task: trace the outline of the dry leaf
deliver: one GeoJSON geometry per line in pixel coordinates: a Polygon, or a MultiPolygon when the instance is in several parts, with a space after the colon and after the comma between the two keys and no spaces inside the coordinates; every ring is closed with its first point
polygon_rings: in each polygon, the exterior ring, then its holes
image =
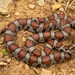
{"type": "Polygon", "coordinates": [[[57,3],[58,4],[56,4],[52,6],[52,10],[55,10],[61,7],[63,5],[61,5],[57,3]]]}

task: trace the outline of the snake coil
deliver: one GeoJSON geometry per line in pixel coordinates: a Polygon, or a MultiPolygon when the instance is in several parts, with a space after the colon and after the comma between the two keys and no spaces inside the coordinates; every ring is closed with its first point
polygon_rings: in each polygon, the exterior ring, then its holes
{"type": "Polygon", "coordinates": [[[48,16],[50,17],[42,18],[36,18],[22,19],[14,20],[16,21],[12,22],[6,27],[0,31],[0,35],[1,34],[5,32],[4,37],[4,42],[5,46],[10,53],[12,53],[12,55],[18,59],[22,60],[28,64],[30,65],[42,67],[46,67],[55,63],[61,62],[69,60],[73,58],[75,58],[75,39],[73,39],[72,44],[69,46],[64,46],[60,41],[67,39],[70,36],[71,32],[71,28],[74,28],[75,30],[75,19],[73,19],[69,16],[66,16],[62,14],[56,14],[52,15],[48,16]],[[33,32],[34,34],[29,37],[25,43],[25,50],[21,49],[16,43],[15,44],[14,37],[19,30],[20,30],[23,29],[33,32]],[[43,43],[43,42],[47,42],[44,48],[45,49],[40,51],[33,46],[38,43],[38,42],[43,43]],[[60,51],[62,52],[58,52],[52,53],[51,52],[53,48],[55,48],[60,51]],[[58,30],[60,31],[53,32],[50,30],[58,30]]]}

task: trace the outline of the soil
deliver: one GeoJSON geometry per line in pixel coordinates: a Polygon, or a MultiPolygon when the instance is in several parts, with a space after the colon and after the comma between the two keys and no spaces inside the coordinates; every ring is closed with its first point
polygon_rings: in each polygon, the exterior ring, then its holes
{"type": "MultiPolygon", "coordinates": [[[[48,17],[48,16],[53,14],[55,13],[59,14],[59,13],[67,15],[72,17],[75,18],[75,11],[71,9],[67,9],[66,14],[63,12],[59,10],[57,10],[53,11],[51,7],[52,5],[52,3],[45,1],[45,5],[40,7],[36,2],[38,0],[14,0],[14,2],[10,4],[9,3],[8,10],[8,15],[4,15],[0,14],[0,30],[4,28],[6,26],[11,22],[12,22],[17,19],[22,18],[30,18],[37,17],[41,18],[48,17]],[[35,5],[34,9],[29,8],[29,4],[31,4],[35,5]]],[[[5,48],[3,43],[1,44],[0,45],[0,52],[2,52],[2,49],[5,50],[9,59],[11,59],[10,63],[9,63],[5,66],[0,66],[0,75],[75,75],[75,59],[73,59],[69,61],[62,63],[55,64],[46,68],[41,68],[30,66],[29,66],[21,61],[15,59],[10,53],[6,51],[6,48],[5,48]]],[[[15,40],[18,45],[24,49],[24,44],[26,40],[29,36],[33,34],[34,33],[29,32],[25,30],[20,30],[22,31],[19,31],[15,37],[15,40]]],[[[74,33],[75,35],[75,30],[72,29],[72,30],[71,34],[69,38],[61,42],[65,45],[70,45],[73,37],[75,36],[74,33]]],[[[44,44],[40,44],[36,45],[36,49],[37,48],[41,49],[39,50],[43,49],[43,48],[45,44],[44,42],[44,44]]],[[[3,41],[3,38],[4,34],[2,34],[1,36],[0,34],[0,39],[1,37],[0,41],[4,42],[3,41]]]]}

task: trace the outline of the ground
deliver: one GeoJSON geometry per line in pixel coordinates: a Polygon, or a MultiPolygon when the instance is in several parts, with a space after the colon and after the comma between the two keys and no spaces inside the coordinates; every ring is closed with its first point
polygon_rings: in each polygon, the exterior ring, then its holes
{"type": "MultiPolygon", "coordinates": [[[[60,11],[59,9],[55,10],[52,10],[52,5],[55,3],[48,2],[45,0],[45,5],[43,6],[39,6],[36,1],[38,0],[14,0],[14,2],[10,4],[9,3],[8,9],[8,13],[3,15],[4,14],[0,14],[0,30],[10,23],[11,22],[12,22],[17,19],[22,18],[26,18],[37,17],[41,18],[48,17],[48,16],[53,14],[55,13],[59,14],[59,13],[67,15],[72,17],[75,18],[75,11],[73,10],[62,6],[62,7],[68,9],[64,11],[60,11]],[[35,5],[34,9],[30,8],[29,5],[30,4],[31,4],[35,5]]],[[[5,66],[0,66],[0,75],[15,75],[13,74],[18,75],[75,75],[75,59],[73,59],[69,61],[62,63],[55,64],[46,68],[39,68],[31,66],[29,66],[21,61],[17,60],[8,52],[7,53],[5,46],[4,48],[3,39],[4,34],[0,35],[0,42],[3,42],[1,43],[0,44],[0,55],[2,55],[2,49],[6,51],[7,55],[6,56],[10,59],[12,60],[5,66]]],[[[29,36],[30,35],[34,34],[25,30],[20,30],[22,31],[19,31],[15,37],[15,40],[18,45],[24,49],[24,44],[26,40],[29,36]]],[[[72,29],[72,30],[71,34],[69,38],[61,42],[65,45],[70,45],[73,37],[75,36],[75,34],[74,36],[75,30],[72,29]]],[[[46,43],[37,45],[36,46],[37,49],[39,47],[40,50],[43,49],[43,48],[45,44],[46,43]]],[[[68,0],[65,0],[65,2],[68,2],[68,0]]],[[[5,58],[5,56],[0,57],[3,58],[5,58]]],[[[57,1],[59,0],[55,0],[57,1]]]]}

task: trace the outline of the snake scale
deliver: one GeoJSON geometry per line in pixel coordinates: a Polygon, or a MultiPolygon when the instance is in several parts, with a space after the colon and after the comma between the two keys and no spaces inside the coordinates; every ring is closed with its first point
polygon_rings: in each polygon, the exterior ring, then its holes
{"type": "Polygon", "coordinates": [[[70,36],[71,32],[71,28],[75,29],[75,19],[72,18],[72,17],[64,15],[65,14],[53,14],[48,17],[42,18],[28,18],[18,19],[13,22],[12,22],[6,27],[0,31],[0,35],[1,34],[5,32],[4,37],[4,44],[7,50],[15,57],[30,65],[41,67],[46,67],[53,64],[66,61],[71,59],[74,58],[75,58],[75,37],[73,40],[70,46],[65,45],[65,47],[60,41],[67,39],[70,36]],[[21,30],[22,29],[27,30],[32,32],[35,34],[33,34],[29,37],[28,38],[25,43],[25,50],[21,49],[16,43],[15,44],[14,37],[19,30],[21,30]],[[47,42],[44,48],[45,49],[40,51],[33,46],[38,43],[38,42],[40,43],[47,42]],[[60,51],[60,52],[51,53],[51,52],[53,48],[54,48],[60,51]],[[60,31],[53,32],[50,30],[58,30],[60,31]]]}

